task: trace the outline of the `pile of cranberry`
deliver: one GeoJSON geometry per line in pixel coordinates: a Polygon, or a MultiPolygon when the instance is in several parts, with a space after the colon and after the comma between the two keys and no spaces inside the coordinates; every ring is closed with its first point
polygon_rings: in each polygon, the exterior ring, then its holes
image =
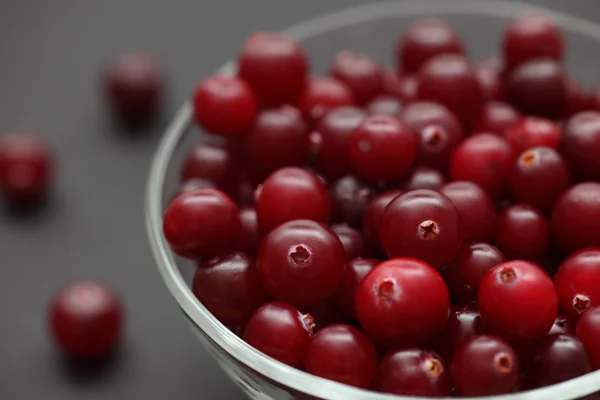
{"type": "Polygon", "coordinates": [[[362,388],[396,394],[426,396],[481,396],[508,393],[555,384],[600,369],[600,246],[600,211],[600,92],[586,91],[567,76],[562,65],[564,46],[561,32],[547,17],[529,16],[514,20],[504,32],[500,59],[477,64],[468,61],[460,36],[444,22],[433,19],[417,20],[401,37],[396,48],[397,70],[387,70],[371,57],[345,49],[335,56],[328,76],[309,77],[309,61],[299,43],[279,34],[259,33],[250,36],[239,54],[237,76],[212,75],[198,85],[193,98],[195,119],[201,128],[222,142],[204,141],[192,149],[182,165],[182,186],[164,214],[164,234],[174,253],[198,262],[192,290],[204,306],[251,345],[276,360],[318,376],[362,388]]]}

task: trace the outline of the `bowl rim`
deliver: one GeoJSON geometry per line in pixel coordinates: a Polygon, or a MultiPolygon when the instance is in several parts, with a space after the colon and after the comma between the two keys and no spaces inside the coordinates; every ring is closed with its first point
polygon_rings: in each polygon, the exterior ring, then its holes
{"type": "MultiPolygon", "coordinates": [[[[366,400],[412,400],[424,397],[390,395],[356,388],[315,376],[286,365],[264,354],[250,346],[219,322],[195,297],[177,268],[175,260],[162,233],[163,191],[167,169],[173,153],[192,122],[192,105],[187,101],[178,111],[162,137],[152,161],[146,189],[145,218],[148,237],[159,271],[169,290],[189,319],[216,344],[233,358],[250,369],[285,387],[313,396],[333,400],[359,399],[366,400]]],[[[541,6],[517,1],[489,0],[407,0],[380,2],[355,6],[311,18],[287,28],[282,32],[300,42],[328,32],[360,23],[397,17],[423,17],[431,14],[462,15],[477,15],[509,19],[527,13],[543,14],[555,20],[559,26],[600,42],[600,26],[590,21],[541,6]]],[[[474,400],[513,400],[568,399],[582,397],[600,390],[600,371],[596,371],[549,387],[511,394],[470,398],[474,400]]],[[[217,73],[235,74],[235,61],[228,61],[217,73]]]]}

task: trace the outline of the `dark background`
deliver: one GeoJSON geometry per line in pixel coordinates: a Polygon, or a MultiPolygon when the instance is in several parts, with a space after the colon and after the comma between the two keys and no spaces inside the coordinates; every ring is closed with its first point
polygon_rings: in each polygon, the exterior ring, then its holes
{"type": "MultiPolygon", "coordinates": [[[[200,399],[244,399],[194,338],[174,300],[163,285],[148,247],[143,219],[143,197],[150,160],[168,119],[188,96],[197,81],[215,70],[236,52],[247,34],[260,29],[280,30],[291,24],[319,14],[367,1],[351,0],[315,0],[293,1],[271,0],[0,0],[0,131],[32,131],[44,136],[53,145],[59,162],[53,197],[47,206],[36,215],[16,215],[5,210],[0,213],[0,399],[200,399]],[[119,356],[107,369],[69,369],[55,352],[46,333],[46,304],[56,288],[73,279],[99,279],[115,287],[123,296],[128,311],[127,330],[119,356]],[[100,68],[116,53],[138,49],[150,51],[159,57],[169,75],[169,99],[163,120],[144,133],[131,136],[111,125],[102,101],[99,83],[100,68]]],[[[552,0],[535,2],[594,20],[600,20],[599,0],[552,0]]]]}

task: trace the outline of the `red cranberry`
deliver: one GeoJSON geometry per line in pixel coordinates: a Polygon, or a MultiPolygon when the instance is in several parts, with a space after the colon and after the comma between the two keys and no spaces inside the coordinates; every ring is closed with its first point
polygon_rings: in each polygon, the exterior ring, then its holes
{"type": "Polygon", "coordinates": [[[514,195],[519,202],[533,206],[544,212],[550,211],[556,200],[569,186],[570,182],[570,178],[568,168],[565,162],[558,152],[548,147],[536,147],[522,153],[515,163],[510,179],[510,186],[514,195]]]}
{"type": "Polygon", "coordinates": [[[514,162],[514,154],[508,142],[502,138],[490,133],[482,133],[470,137],[466,139],[458,146],[453,155],[451,161],[451,175],[454,180],[462,180],[471,181],[477,184],[489,194],[494,197],[498,197],[506,191],[508,183],[508,179],[514,162]]]}
{"type": "Polygon", "coordinates": [[[535,117],[524,117],[517,123],[505,130],[504,135],[517,155],[534,147],[548,147],[553,149],[557,149],[561,138],[561,130],[559,126],[551,121],[546,119],[535,117]]]}
{"type": "Polygon", "coordinates": [[[298,307],[308,307],[316,305],[330,297],[336,290],[344,274],[346,259],[344,249],[338,237],[325,226],[317,222],[308,220],[295,220],[283,224],[271,231],[264,239],[259,249],[257,265],[263,284],[267,290],[275,299],[289,302],[298,307]]]}
{"type": "Polygon", "coordinates": [[[365,239],[369,247],[375,254],[379,254],[383,252],[379,233],[382,217],[387,206],[392,200],[403,193],[401,190],[392,189],[378,195],[370,201],[364,213],[362,225],[365,239]]]}
{"type": "Polygon", "coordinates": [[[496,133],[494,134],[503,135],[506,130],[516,124],[520,119],[520,113],[508,104],[497,101],[492,101],[484,105],[481,113],[475,127],[476,131],[481,132],[496,133]]]}
{"type": "Polygon", "coordinates": [[[315,306],[311,307],[304,307],[299,310],[304,314],[310,314],[313,318],[315,326],[313,328],[313,333],[317,332],[329,325],[336,324],[348,323],[349,319],[341,312],[331,299],[322,302],[315,306]]]}
{"type": "Polygon", "coordinates": [[[459,144],[463,137],[464,133],[459,121],[448,109],[439,104],[427,101],[418,101],[410,104],[405,108],[399,118],[405,126],[415,132],[419,139],[419,147],[416,159],[416,164],[430,166],[435,168],[446,169],[451,154],[455,147],[459,144]]]}
{"type": "Polygon", "coordinates": [[[593,307],[582,315],[577,322],[576,331],[577,336],[585,346],[589,359],[594,370],[600,369],[600,342],[597,337],[600,337],[600,307],[593,307]]]}
{"type": "Polygon", "coordinates": [[[486,335],[479,335],[467,340],[456,352],[451,366],[452,382],[458,395],[467,397],[478,396],[487,396],[511,393],[516,388],[519,378],[519,360],[516,352],[507,342],[497,337],[486,335]]]}
{"type": "Polygon", "coordinates": [[[429,190],[415,190],[396,197],[386,208],[380,226],[380,236],[384,248],[390,257],[415,257],[429,263],[436,268],[440,268],[450,262],[457,254],[462,244],[462,223],[457,209],[447,197],[439,193],[429,190]]]}
{"type": "Polygon", "coordinates": [[[286,222],[299,219],[308,219],[324,223],[328,222],[331,210],[331,201],[326,188],[316,175],[304,169],[293,167],[288,167],[280,169],[269,176],[257,191],[256,202],[256,210],[261,231],[266,233],[286,222]],[[280,206],[286,204],[285,208],[280,206]]]}
{"type": "Polygon", "coordinates": [[[84,359],[95,359],[105,357],[115,349],[121,336],[124,310],[120,299],[114,292],[101,284],[89,281],[84,281],[71,284],[62,289],[54,296],[50,308],[49,323],[54,340],[61,350],[69,356],[84,359]]]}
{"type": "Polygon", "coordinates": [[[548,335],[559,334],[569,334],[574,335],[576,328],[576,320],[575,320],[566,314],[561,311],[559,311],[555,320],[554,324],[548,333],[548,335]]]}
{"type": "Polygon", "coordinates": [[[473,336],[479,334],[483,333],[483,329],[478,312],[475,306],[471,304],[460,304],[451,306],[449,319],[443,328],[430,344],[431,348],[445,360],[450,363],[457,349],[465,342],[473,336]]]}
{"type": "Polygon", "coordinates": [[[265,110],[259,114],[252,129],[246,137],[244,152],[246,164],[251,167],[250,173],[260,181],[279,168],[286,166],[303,166],[306,162],[309,152],[309,134],[308,127],[303,121],[299,112],[294,107],[284,106],[279,108],[265,110]]]}
{"type": "Polygon", "coordinates": [[[513,21],[508,27],[504,33],[503,40],[503,57],[507,68],[511,69],[528,61],[537,58],[547,58],[559,61],[563,59],[564,46],[562,33],[553,21],[544,16],[538,15],[527,15],[519,18],[513,21]]]}
{"type": "Polygon", "coordinates": [[[347,106],[334,109],[329,112],[322,118],[317,126],[316,131],[320,137],[320,147],[316,157],[316,169],[330,179],[337,179],[351,172],[350,164],[348,158],[348,139],[350,135],[366,116],[365,111],[359,108],[347,106]]]}
{"type": "Polygon", "coordinates": [[[431,59],[423,65],[418,75],[418,98],[422,100],[429,100],[442,104],[458,117],[463,124],[467,125],[479,114],[483,99],[481,90],[473,68],[462,55],[450,54],[442,54],[431,59]]]}
{"type": "Polygon", "coordinates": [[[222,75],[216,75],[203,80],[195,90],[193,97],[194,116],[198,124],[207,132],[225,136],[230,136],[246,134],[251,127],[257,112],[257,100],[249,85],[239,77],[222,75]]]}
{"type": "Polygon", "coordinates": [[[444,175],[439,171],[435,169],[427,167],[416,167],[411,173],[406,182],[404,183],[403,188],[406,191],[421,189],[427,189],[437,191],[439,191],[445,183],[446,179],[444,175]]]}
{"type": "Polygon", "coordinates": [[[255,255],[260,244],[261,237],[256,210],[252,207],[240,208],[239,212],[240,224],[241,228],[238,235],[236,248],[237,250],[249,255],[255,255]]]}
{"type": "Polygon", "coordinates": [[[567,76],[566,80],[567,100],[563,116],[569,118],[582,111],[594,109],[594,94],[591,92],[586,90],[578,83],[573,79],[567,76]]]}
{"type": "Polygon", "coordinates": [[[539,387],[553,385],[591,372],[591,366],[584,346],[581,341],[572,335],[560,334],[547,336],[539,345],[534,359],[534,363],[531,370],[535,384],[539,387]]]}
{"type": "Polygon", "coordinates": [[[382,76],[382,89],[384,93],[393,97],[402,102],[402,104],[407,104],[415,100],[416,98],[417,81],[414,75],[406,75],[400,76],[392,69],[383,71],[382,76]]]}
{"type": "Polygon", "coordinates": [[[483,101],[488,102],[500,100],[504,97],[504,85],[500,70],[496,68],[486,65],[476,65],[474,69],[475,76],[481,89],[482,97],[483,101]]]}
{"type": "Polygon", "coordinates": [[[351,227],[346,224],[336,224],[331,226],[331,230],[336,234],[342,243],[348,261],[352,260],[358,257],[365,257],[367,252],[365,242],[361,232],[357,229],[351,227]]]}
{"type": "Polygon", "coordinates": [[[360,388],[365,388],[369,387],[376,373],[378,360],[376,351],[372,343],[359,329],[343,324],[334,324],[321,329],[310,341],[306,353],[306,371],[311,374],[331,380],[360,388]]]}
{"type": "Polygon", "coordinates": [[[216,185],[213,182],[202,179],[198,179],[194,178],[183,182],[179,185],[175,194],[171,199],[172,202],[175,198],[179,195],[185,192],[196,189],[203,188],[210,188],[217,189],[216,185]]]}
{"type": "Polygon", "coordinates": [[[50,149],[42,139],[33,135],[21,133],[22,134],[10,134],[0,137],[0,190],[9,202],[16,205],[23,204],[29,205],[40,202],[45,196],[48,190],[53,171],[53,159],[50,149]]]}
{"type": "Polygon", "coordinates": [[[330,193],[332,204],[332,222],[337,223],[345,223],[352,227],[359,228],[362,222],[364,212],[374,194],[373,189],[368,185],[360,181],[353,176],[349,175],[338,180],[331,186],[330,193]]]}
{"type": "Polygon", "coordinates": [[[379,365],[375,385],[378,391],[399,395],[431,397],[443,397],[450,396],[452,392],[449,370],[440,357],[431,351],[416,347],[410,347],[389,352],[384,356],[379,365]]]}
{"type": "Polygon", "coordinates": [[[181,180],[186,181],[194,179],[201,179],[212,182],[219,188],[229,193],[235,193],[237,182],[237,163],[235,157],[225,146],[211,143],[200,143],[193,147],[189,152],[183,164],[181,171],[181,180]]]}
{"type": "Polygon", "coordinates": [[[356,292],[355,303],[357,318],[365,332],[375,341],[383,345],[408,345],[426,342],[439,332],[448,319],[450,306],[450,299],[447,287],[441,275],[427,263],[413,258],[395,258],[384,262],[376,266],[363,278],[356,292]]]}
{"type": "Polygon", "coordinates": [[[600,225],[596,223],[590,223],[590,221],[600,221],[600,202],[597,201],[600,197],[600,183],[589,182],[587,183],[582,183],[572,186],[568,189],[559,197],[554,206],[551,219],[553,236],[560,248],[567,252],[573,252],[579,249],[591,246],[600,246],[600,225]]]}
{"type": "Polygon", "coordinates": [[[283,302],[276,301],[265,304],[254,312],[246,324],[243,335],[246,342],[267,355],[285,364],[298,368],[303,368],[308,344],[314,327],[313,318],[309,315],[302,315],[295,307],[283,302]]]}
{"type": "Polygon", "coordinates": [[[483,323],[488,327],[512,340],[518,341],[536,339],[546,335],[552,326],[556,317],[558,308],[558,298],[552,281],[548,275],[536,265],[525,261],[510,261],[492,268],[481,280],[478,296],[478,306],[483,323]]]}
{"type": "Polygon", "coordinates": [[[600,288],[598,284],[600,277],[600,248],[587,248],[576,252],[569,256],[560,266],[555,276],[555,284],[561,309],[573,317],[577,317],[588,310],[592,306],[600,305],[600,288]]]}
{"type": "Polygon", "coordinates": [[[539,116],[554,119],[561,117],[566,105],[567,96],[565,75],[560,64],[555,61],[548,59],[535,59],[524,63],[518,67],[509,75],[506,86],[506,91],[509,102],[524,114],[539,116]]]}
{"type": "Polygon", "coordinates": [[[294,104],[303,88],[309,69],[307,57],[298,43],[280,34],[274,33],[260,32],[252,35],[247,39],[238,57],[238,75],[250,85],[261,104],[268,105],[294,104]]]}
{"type": "Polygon", "coordinates": [[[549,225],[544,216],[537,210],[530,206],[522,204],[517,204],[506,208],[500,215],[498,228],[498,232],[496,240],[497,244],[509,260],[519,260],[540,261],[548,249],[549,245],[550,237],[549,225]]]}
{"type": "Polygon", "coordinates": [[[599,181],[600,179],[600,150],[600,113],[595,111],[587,111],[578,114],[567,120],[564,126],[563,134],[560,146],[560,152],[565,158],[574,176],[580,180],[590,180],[599,181]]]}
{"type": "Polygon", "coordinates": [[[318,122],[328,111],[338,107],[355,105],[356,101],[349,87],[343,82],[337,79],[329,77],[320,77],[316,78],[311,78],[307,83],[301,94],[298,105],[305,119],[310,122],[318,122]]]}
{"type": "Polygon", "coordinates": [[[332,299],[335,305],[347,316],[352,318],[356,318],[355,303],[355,295],[359,285],[363,279],[379,262],[378,260],[370,258],[356,258],[348,262],[344,275],[339,286],[332,299]]]}
{"type": "Polygon", "coordinates": [[[500,250],[491,244],[483,243],[472,243],[463,247],[456,258],[450,265],[447,274],[448,284],[453,294],[462,301],[467,302],[477,300],[478,292],[481,281],[488,271],[500,264],[506,262],[506,258],[500,250]]]}
{"type": "Polygon", "coordinates": [[[192,289],[197,298],[212,314],[225,324],[243,324],[252,314],[258,308],[268,301],[269,297],[263,288],[253,259],[242,253],[234,253],[223,257],[200,263],[194,278],[192,289]]]}
{"type": "Polygon", "coordinates": [[[449,53],[462,54],[466,53],[461,39],[455,30],[446,23],[438,19],[430,18],[426,18],[418,20],[412,24],[399,41],[396,50],[396,58],[399,71],[406,73],[415,73],[430,59],[437,55],[449,53]]]}
{"type": "Polygon", "coordinates": [[[415,157],[417,149],[417,142],[414,134],[409,130],[396,118],[383,115],[367,116],[350,136],[349,141],[349,159],[357,174],[367,179],[388,181],[398,179],[409,169],[415,157]]]}
{"type": "Polygon", "coordinates": [[[366,107],[369,114],[374,115],[386,115],[396,117],[400,115],[403,107],[401,101],[397,98],[391,95],[384,94],[377,97],[369,103],[366,107]]]}
{"type": "Polygon", "coordinates": [[[343,50],[336,55],[333,61],[330,72],[332,76],[345,83],[350,89],[359,105],[364,105],[368,103],[383,91],[382,84],[382,70],[379,64],[372,58],[366,55],[347,50],[343,50]]]}
{"type": "Polygon", "coordinates": [[[115,115],[124,122],[136,124],[146,122],[153,118],[161,105],[164,89],[163,74],[160,66],[155,58],[148,54],[136,53],[122,54],[108,66],[104,79],[107,99],[115,115]]]}
{"type": "Polygon", "coordinates": [[[466,181],[456,181],[445,184],[439,191],[450,199],[457,209],[462,221],[464,241],[465,243],[474,242],[489,242],[495,237],[497,228],[497,219],[495,206],[488,194],[475,183],[466,181]]]}
{"type": "Polygon", "coordinates": [[[207,188],[201,188],[182,193],[170,204],[165,213],[163,223],[163,232],[173,251],[185,257],[196,259],[221,255],[233,249],[240,227],[239,211],[235,203],[226,195],[219,190],[207,188]]]}

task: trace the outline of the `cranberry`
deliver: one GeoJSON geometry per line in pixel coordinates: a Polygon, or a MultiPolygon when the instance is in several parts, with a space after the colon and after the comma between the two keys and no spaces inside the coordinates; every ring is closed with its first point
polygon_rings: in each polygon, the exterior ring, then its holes
{"type": "Polygon", "coordinates": [[[259,225],[262,232],[266,233],[286,222],[299,219],[308,219],[325,223],[329,220],[331,208],[331,201],[326,188],[316,175],[306,170],[295,167],[286,167],[278,170],[267,178],[257,191],[256,202],[256,209],[259,225]],[[287,205],[281,208],[283,204],[287,205]]]}
{"type": "Polygon", "coordinates": [[[307,220],[295,220],[283,224],[271,231],[264,239],[259,249],[257,265],[263,284],[267,290],[275,299],[289,302],[298,307],[308,307],[316,305],[330,297],[336,290],[344,274],[346,258],[342,244],[334,232],[318,222],[307,220]]]}
{"type": "Polygon", "coordinates": [[[84,359],[95,359],[105,357],[115,349],[121,336],[124,310],[120,299],[113,291],[98,283],[89,281],[84,281],[71,284],[60,290],[51,301],[49,323],[54,340],[61,350],[69,356],[84,359]]]}
{"type": "Polygon", "coordinates": [[[582,315],[577,322],[576,331],[577,336],[585,346],[589,359],[594,370],[600,369],[600,341],[598,341],[598,337],[600,337],[600,307],[593,307],[582,315]]]}
{"type": "Polygon", "coordinates": [[[563,334],[548,335],[538,346],[531,372],[532,370],[532,378],[538,387],[553,385],[591,372],[590,362],[586,353],[586,349],[580,340],[571,335],[563,334]]]}
{"type": "Polygon", "coordinates": [[[357,229],[351,227],[346,224],[336,224],[331,226],[331,230],[338,236],[344,248],[347,260],[349,261],[359,257],[364,257],[367,253],[364,239],[361,232],[357,229]]]}
{"type": "Polygon", "coordinates": [[[370,258],[356,258],[348,262],[344,275],[339,286],[332,299],[337,308],[345,315],[352,318],[356,318],[355,303],[355,295],[359,285],[363,279],[379,262],[378,260],[370,258]]]}
{"type": "Polygon", "coordinates": [[[402,103],[399,99],[391,95],[384,94],[377,97],[370,102],[366,107],[369,114],[374,115],[387,115],[395,117],[399,116],[403,108],[402,103]]]}
{"type": "Polygon", "coordinates": [[[387,181],[398,179],[409,169],[415,157],[417,149],[417,142],[414,134],[409,130],[396,118],[383,115],[367,116],[350,136],[349,141],[349,156],[351,164],[359,175],[367,179],[387,181]]]}
{"type": "Polygon", "coordinates": [[[569,186],[570,182],[570,178],[568,168],[565,162],[558,152],[548,147],[536,147],[522,153],[515,163],[510,179],[510,186],[514,195],[519,202],[531,205],[544,212],[550,211],[556,200],[569,186]]]}
{"type": "Polygon", "coordinates": [[[311,315],[303,315],[292,306],[283,302],[275,301],[266,304],[255,311],[246,324],[243,335],[246,342],[267,355],[285,364],[298,368],[303,368],[308,345],[314,326],[311,315]]]}
{"type": "Polygon", "coordinates": [[[514,161],[514,154],[508,142],[502,138],[490,133],[482,133],[470,137],[466,139],[458,146],[453,155],[451,161],[451,175],[454,180],[462,180],[471,181],[477,184],[489,194],[494,197],[500,196],[507,190],[508,180],[514,161]]]}
{"type": "Polygon", "coordinates": [[[382,89],[384,93],[393,97],[402,102],[402,104],[407,104],[415,100],[416,98],[417,81],[415,75],[406,75],[400,76],[393,70],[385,70],[382,74],[382,89]]]}
{"type": "Polygon", "coordinates": [[[493,101],[500,100],[504,97],[504,85],[500,70],[496,68],[486,65],[476,65],[474,69],[475,76],[481,89],[482,97],[483,101],[489,102],[493,101]]]}
{"type": "Polygon", "coordinates": [[[0,190],[9,202],[15,205],[29,205],[41,202],[48,191],[53,171],[53,157],[49,148],[43,140],[33,135],[22,133],[18,134],[10,134],[0,137],[0,190]]]}
{"type": "Polygon", "coordinates": [[[461,396],[487,396],[510,393],[516,388],[519,378],[519,362],[517,354],[510,344],[499,338],[487,335],[477,335],[466,341],[456,352],[451,366],[452,382],[457,393],[461,396]]]}
{"type": "Polygon", "coordinates": [[[235,239],[239,233],[240,226],[239,211],[234,202],[226,195],[217,189],[201,188],[182,193],[169,205],[165,213],[163,223],[163,232],[173,251],[182,256],[196,259],[221,255],[227,253],[235,247],[235,239]]]}
{"type": "Polygon", "coordinates": [[[576,325],[576,321],[566,314],[561,311],[559,311],[555,320],[554,324],[548,333],[548,335],[559,334],[575,334],[576,325]]]}
{"type": "Polygon", "coordinates": [[[186,181],[194,179],[202,179],[213,183],[219,188],[229,193],[235,193],[237,181],[237,163],[235,157],[225,146],[211,143],[200,143],[193,147],[189,152],[183,164],[181,171],[181,180],[186,181]]]}
{"type": "Polygon", "coordinates": [[[392,189],[378,195],[370,201],[364,213],[362,225],[365,239],[369,247],[375,254],[379,254],[383,252],[379,233],[382,217],[387,206],[392,200],[403,193],[401,190],[392,189]]]}
{"type": "Polygon", "coordinates": [[[418,101],[410,104],[405,108],[400,116],[402,123],[418,135],[419,141],[419,147],[416,159],[416,165],[425,165],[437,168],[443,169],[447,168],[450,156],[455,147],[459,144],[463,137],[464,133],[459,121],[447,108],[439,104],[427,101],[418,101]]]}
{"type": "Polygon", "coordinates": [[[516,124],[520,119],[520,113],[508,104],[497,101],[491,101],[483,106],[482,111],[475,126],[476,131],[481,132],[496,133],[494,134],[503,135],[506,130],[516,124]]]}
{"type": "Polygon", "coordinates": [[[381,361],[377,373],[375,386],[380,392],[402,395],[430,397],[443,397],[450,396],[452,392],[449,370],[440,357],[431,351],[416,347],[410,347],[392,351],[386,354],[381,361]]]}
{"type": "Polygon", "coordinates": [[[473,336],[479,334],[483,333],[483,329],[479,314],[475,306],[471,304],[458,304],[451,307],[449,318],[442,330],[434,338],[430,344],[431,348],[445,360],[450,363],[457,349],[465,342],[473,336]]]}
{"type": "Polygon", "coordinates": [[[578,83],[570,77],[566,77],[566,81],[567,99],[563,117],[568,118],[580,112],[590,109],[594,109],[594,97],[593,93],[586,90],[578,83]]]}
{"type": "Polygon", "coordinates": [[[194,278],[192,289],[198,299],[212,314],[225,324],[243,324],[252,314],[258,308],[268,301],[269,297],[263,288],[253,259],[242,253],[233,253],[224,257],[212,259],[206,262],[200,263],[194,278]]]}
{"type": "Polygon", "coordinates": [[[376,373],[378,360],[376,351],[372,343],[359,329],[343,324],[334,324],[321,329],[310,341],[306,353],[306,371],[311,374],[349,385],[361,388],[369,387],[376,373]]]}
{"type": "Polygon", "coordinates": [[[450,299],[447,287],[441,275],[427,263],[416,259],[408,258],[394,258],[386,261],[376,266],[363,278],[357,290],[355,299],[356,315],[362,327],[371,338],[382,345],[408,345],[426,342],[439,332],[448,319],[450,306],[450,299]]]}
{"type": "Polygon", "coordinates": [[[246,164],[251,167],[251,175],[261,180],[279,168],[286,166],[301,166],[305,164],[309,153],[309,133],[307,125],[303,121],[300,114],[294,107],[284,106],[279,108],[262,111],[258,116],[252,129],[247,136],[245,142],[244,153],[246,164]]]}
{"type": "Polygon", "coordinates": [[[391,257],[415,257],[429,263],[436,268],[440,268],[450,262],[457,254],[462,244],[462,223],[457,209],[447,197],[434,191],[422,189],[424,190],[415,190],[396,197],[386,208],[380,226],[380,235],[383,246],[387,254],[391,257]]]}
{"type": "Polygon", "coordinates": [[[303,88],[307,77],[309,67],[307,57],[300,45],[294,41],[280,34],[274,33],[260,32],[252,35],[247,39],[238,57],[238,75],[250,85],[261,104],[268,105],[294,104],[303,88]]]}
{"type": "Polygon", "coordinates": [[[455,30],[446,23],[438,19],[430,18],[426,18],[415,21],[409,28],[398,43],[396,50],[396,58],[399,69],[404,73],[416,73],[426,61],[438,55],[447,53],[464,54],[465,50],[461,39],[455,30]]]}
{"type": "Polygon", "coordinates": [[[506,258],[499,249],[490,244],[484,243],[472,243],[463,247],[456,258],[450,265],[447,274],[448,284],[453,294],[462,301],[467,302],[477,300],[478,292],[481,281],[488,271],[500,264],[506,262],[506,258]]]}
{"type": "Polygon", "coordinates": [[[343,50],[336,55],[333,61],[330,72],[332,76],[345,83],[350,89],[359,105],[364,105],[368,103],[383,91],[382,84],[382,70],[379,64],[372,58],[366,55],[347,50],[343,50]]]}
{"type": "Polygon", "coordinates": [[[547,58],[559,61],[562,60],[564,50],[563,35],[553,21],[544,16],[538,15],[527,15],[519,18],[513,21],[508,27],[504,33],[503,38],[503,57],[507,68],[511,69],[528,61],[537,58],[547,58]]]}
{"type": "Polygon", "coordinates": [[[210,188],[217,189],[216,185],[213,182],[198,178],[194,178],[183,182],[179,185],[175,194],[171,199],[171,201],[175,199],[179,195],[187,191],[202,188],[210,188]]]}
{"type": "Polygon", "coordinates": [[[565,75],[560,64],[555,61],[548,59],[535,59],[524,63],[518,67],[509,75],[506,86],[506,91],[509,102],[524,114],[539,116],[554,119],[561,117],[566,105],[567,95],[565,75]]]}
{"type": "Polygon", "coordinates": [[[436,191],[439,191],[445,183],[446,179],[444,175],[439,171],[435,169],[427,167],[416,167],[412,172],[403,186],[404,190],[408,191],[420,189],[428,189],[436,191]]]}
{"type": "Polygon", "coordinates": [[[350,135],[366,116],[365,111],[359,108],[347,106],[334,109],[327,113],[320,121],[316,128],[316,131],[320,137],[320,147],[316,157],[316,169],[330,179],[337,179],[351,172],[351,168],[348,158],[348,139],[350,135]]]}
{"type": "Polygon", "coordinates": [[[367,206],[374,195],[373,189],[368,185],[362,182],[353,176],[349,175],[338,180],[330,187],[330,193],[332,204],[332,221],[335,223],[345,223],[353,227],[357,228],[361,227],[363,216],[367,206]]]}
{"type": "Polygon", "coordinates": [[[348,323],[349,319],[341,312],[331,299],[322,302],[315,306],[309,307],[304,307],[299,310],[304,314],[310,314],[313,318],[315,326],[313,328],[313,333],[317,332],[321,329],[332,324],[337,324],[348,323]]]}
{"type": "Polygon", "coordinates": [[[548,249],[549,245],[550,237],[549,225],[544,216],[537,210],[530,206],[522,204],[516,204],[505,209],[500,215],[496,242],[508,259],[539,261],[544,255],[548,249]]]}
{"type": "Polygon", "coordinates": [[[241,228],[238,235],[236,249],[249,255],[255,255],[259,247],[261,238],[257,215],[256,210],[252,207],[240,208],[239,212],[240,224],[241,228]]]}
{"type": "Polygon", "coordinates": [[[301,94],[298,105],[305,119],[310,122],[317,122],[330,110],[338,107],[354,105],[356,102],[351,90],[345,83],[337,79],[329,77],[320,77],[316,78],[311,78],[307,83],[301,94]]]}
{"type": "Polygon", "coordinates": [[[560,266],[555,276],[555,284],[561,309],[571,316],[576,317],[585,312],[592,306],[600,305],[600,288],[598,284],[600,277],[600,248],[587,248],[576,252],[570,255],[560,266]]]}
{"type": "Polygon", "coordinates": [[[483,99],[481,89],[473,68],[462,55],[452,54],[442,54],[431,59],[423,65],[418,75],[418,98],[422,100],[429,100],[442,104],[458,117],[463,124],[468,125],[479,114],[483,99]]]}
{"type": "Polygon", "coordinates": [[[492,268],[481,280],[478,296],[478,307],[483,322],[486,326],[511,340],[520,341],[540,338],[548,333],[556,318],[558,307],[558,298],[552,281],[548,275],[536,265],[525,261],[510,261],[492,268]]]}
{"type": "Polygon", "coordinates": [[[475,183],[466,181],[456,181],[445,184],[439,191],[450,199],[457,209],[462,222],[464,241],[465,243],[474,242],[489,242],[495,237],[497,226],[496,208],[492,200],[486,192],[475,183]]]}
{"type": "Polygon", "coordinates": [[[164,90],[164,79],[162,70],[156,59],[149,54],[137,53],[122,54],[107,67],[104,79],[107,99],[115,115],[125,123],[134,124],[147,122],[155,116],[161,104],[164,90]]]}
{"type": "Polygon", "coordinates": [[[517,123],[505,130],[504,135],[517,155],[534,147],[548,147],[553,149],[557,149],[561,138],[561,130],[559,126],[551,121],[546,119],[535,117],[524,117],[517,123]]]}
{"type": "Polygon", "coordinates": [[[572,186],[568,189],[559,197],[554,206],[551,219],[553,236],[560,248],[565,251],[572,252],[590,246],[600,246],[600,225],[594,222],[600,220],[600,202],[597,201],[600,197],[600,183],[589,182],[587,183],[582,183],[572,186]]]}
{"type": "Polygon", "coordinates": [[[563,134],[560,146],[560,152],[565,158],[574,176],[580,180],[591,180],[600,181],[600,157],[596,156],[600,153],[600,113],[595,111],[588,111],[577,114],[568,120],[564,126],[563,134]]]}
{"type": "Polygon", "coordinates": [[[257,100],[249,85],[237,76],[216,75],[203,80],[195,90],[193,97],[194,117],[199,125],[208,132],[228,137],[247,133],[251,127],[257,112],[257,100]]]}

